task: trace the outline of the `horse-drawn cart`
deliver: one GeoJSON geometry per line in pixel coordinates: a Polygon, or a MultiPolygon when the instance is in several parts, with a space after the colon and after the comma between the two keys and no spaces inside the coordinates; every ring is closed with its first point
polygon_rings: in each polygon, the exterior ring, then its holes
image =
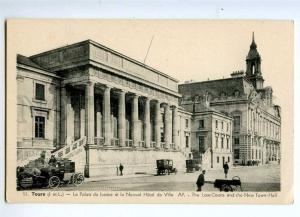
{"type": "Polygon", "coordinates": [[[242,191],[241,181],[239,177],[238,176],[234,176],[231,180],[225,179],[216,179],[214,183],[214,187],[220,189],[220,191],[230,192],[235,191],[242,191]]]}

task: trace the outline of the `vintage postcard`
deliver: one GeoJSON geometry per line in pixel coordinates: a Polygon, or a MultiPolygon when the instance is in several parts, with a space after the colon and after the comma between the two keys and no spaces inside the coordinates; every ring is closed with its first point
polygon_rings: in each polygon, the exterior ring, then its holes
{"type": "Polygon", "coordinates": [[[8,202],[19,203],[178,203],[227,203],[284,204],[293,202],[293,66],[294,38],[293,21],[238,20],[59,20],[14,19],[6,22],[6,198],[8,202]]]}

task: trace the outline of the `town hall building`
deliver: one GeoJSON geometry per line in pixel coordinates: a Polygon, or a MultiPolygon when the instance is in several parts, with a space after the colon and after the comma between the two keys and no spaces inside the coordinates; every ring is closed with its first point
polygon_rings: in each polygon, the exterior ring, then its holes
{"type": "MultiPolygon", "coordinates": [[[[232,134],[232,146],[234,162],[237,164],[250,165],[254,162],[259,164],[274,163],[280,161],[281,121],[281,108],[273,103],[273,92],[271,87],[264,87],[264,81],[263,74],[261,70],[261,57],[257,50],[257,46],[253,35],[252,41],[249,52],[246,58],[246,73],[239,71],[232,73],[230,78],[197,82],[192,82],[179,85],[179,92],[182,96],[180,105],[188,111],[193,112],[193,106],[197,105],[200,97],[205,97],[210,107],[233,119],[232,134]]],[[[192,151],[198,153],[202,146],[202,139],[201,135],[195,136],[192,151]]],[[[217,143],[220,141],[218,132],[208,141],[211,145],[210,150],[213,146],[213,142],[217,143]]],[[[218,121],[213,124],[212,128],[218,128],[218,121]]]]}

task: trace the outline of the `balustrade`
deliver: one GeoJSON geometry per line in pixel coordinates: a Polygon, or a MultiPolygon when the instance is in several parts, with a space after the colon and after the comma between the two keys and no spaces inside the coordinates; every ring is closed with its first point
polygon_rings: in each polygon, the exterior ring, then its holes
{"type": "Polygon", "coordinates": [[[125,146],[128,147],[132,147],[133,143],[133,140],[125,140],[125,146]]]}
{"type": "Polygon", "coordinates": [[[94,140],[95,145],[99,146],[103,146],[104,144],[104,138],[102,137],[95,137],[94,140]]]}
{"type": "Polygon", "coordinates": [[[119,139],[117,138],[112,138],[111,141],[111,146],[119,146],[119,139]]]}

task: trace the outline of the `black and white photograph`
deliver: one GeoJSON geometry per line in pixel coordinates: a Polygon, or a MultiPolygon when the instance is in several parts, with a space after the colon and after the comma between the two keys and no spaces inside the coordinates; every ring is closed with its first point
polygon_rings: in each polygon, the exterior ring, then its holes
{"type": "Polygon", "coordinates": [[[50,196],[74,197],[65,200],[84,200],[85,196],[95,196],[93,192],[115,201],[121,196],[143,200],[158,200],[160,195],[174,197],[187,203],[191,202],[222,201],[222,197],[231,194],[233,198],[227,198],[227,202],[237,202],[237,195],[244,195],[242,200],[252,200],[245,195],[256,192],[254,200],[289,201],[293,173],[292,169],[293,141],[292,133],[293,123],[293,23],[289,21],[257,21],[167,20],[20,20],[7,21],[7,52],[8,70],[7,74],[8,112],[7,135],[7,175],[11,181],[7,182],[7,197],[14,201],[56,200],[50,196]],[[46,192],[49,198],[38,198],[46,192]]]}

